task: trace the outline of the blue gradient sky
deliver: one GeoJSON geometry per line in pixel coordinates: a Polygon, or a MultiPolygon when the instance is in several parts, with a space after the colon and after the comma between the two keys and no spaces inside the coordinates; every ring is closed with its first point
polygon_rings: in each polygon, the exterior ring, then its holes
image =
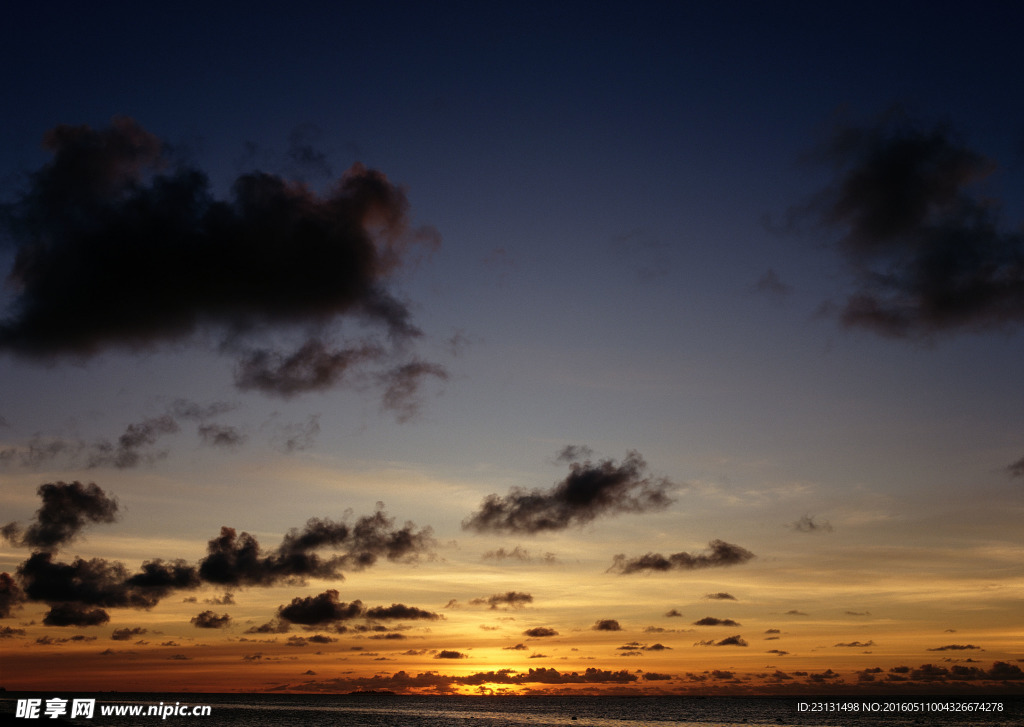
{"type": "MultiPolygon", "coordinates": [[[[437,250],[416,249],[388,284],[425,334],[412,344],[416,356],[444,367],[448,379],[424,378],[411,417],[385,408],[370,380],[285,398],[236,390],[217,327],[135,352],[112,346],[88,360],[38,360],[0,351],[0,480],[4,522],[30,523],[43,482],[94,481],[122,505],[117,524],[93,526],[61,555],[117,559],[134,569],[147,558],[199,560],[222,524],[249,531],[269,547],[308,518],[367,513],[381,500],[396,519],[434,528],[435,554],[411,568],[388,563],[347,577],[343,586],[321,582],[236,592],[232,631],[198,635],[188,619],[200,608],[176,593],[151,611],[112,609],[109,624],[81,629],[40,625],[47,604],[29,601],[2,623],[22,632],[0,644],[27,676],[9,687],[34,688],[49,654],[62,647],[98,676],[84,688],[130,688],[97,660],[111,629],[146,623],[152,641],[203,642],[191,666],[162,661],[156,647],[138,646],[183,689],[201,689],[199,664],[236,663],[246,648],[236,640],[292,598],[340,588],[343,600],[412,604],[440,613],[447,602],[513,590],[533,593],[536,603],[495,628],[514,641],[527,625],[554,625],[562,635],[537,663],[502,648],[476,621],[496,614],[452,609],[426,633],[411,628],[422,656],[382,652],[393,664],[343,665],[348,679],[439,669],[446,674],[529,667],[622,669],[622,660],[590,623],[617,617],[629,642],[676,608],[691,622],[709,614],[739,617],[750,648],[731,651],[690,646],[708,633],[675,633],[671,653],[640,656],[627,666],[673,675],[632,689],[677,691],[714,683],[692,677],[713,668],[733,672],[723,689],[773,689],[764,669],[812,673],[834,668],[852,686],[859,671],[973,656],[981,667],[1024,661],[1020,618],[1022,475],[1011,467],[1024,456],[1021,309],[1004,325],[952,325],[923,336],[893,337],[840,323],[839,311],[858,284],[838,230],[801,213],[838,176],[819,152],[840,122],[866,128],[897,105],[922,129],[940,126],[996,166],[969,194],[1002,201],[1002,228],[1019,239],[1024,210],[1024,97],[1015,89],[1022,11],[1016,4],[888,3],[829,4],[573,4],[381,3],[364,7],[302,2],[273,10],[192,5],[11,8],[0,36],[0,198],[11,204],[49,157],[39,139],[58,123],[102,128],[126,115],[165,142],[170,159],[205,171],[215,196],[225,197],[236,175],[257,168],[325,191],[355,161],[382,172],[407,193],[411,220],[440,234],[437,250]],[[551,487],[568,473],[556,456],[567,445],[586,445],[594,462],[639,451],[655,474],[676,483],[675,504],[654,513],[609,515],[556,533],[476,534],[460,527],[487,495],[551,487]],[[183,400],[231,405],[213,420],[245,437],[237,447],[204,447],[190,423],[161,438],[138,467],[88,466],[88,449],[183,400]],[[607,574],[613,555],[702,551],[713,538],[740,545],[758,557],[730,568],[632,575],[607,574]],[[26,463],[20,453],[41,440],[80,444],[79,453],[26,463]],[[498,562],[484,554],[518,546],[557,562],[498,562]],[[74,632],[97,635],[97,641],[53,647],[35,640],[74,632]],[[761,633],[783,629],[788,655],[766,655],[761,633]],[[737,605],[707,606],[704,593],[736,592],[737,605]],[[451,648],[471,656],[439,667],[430,655],[451,648]],[[979,651],[927,653],[955,642],[979,651]],[[289,438],[305,433],[304,445],[286,452],[289,438]],[[839,644],[871,641],[867,654],[839,644]]],[[[319,689],[342,672],[317,655],[317,679],[267,664],[257,688],[319,689]]],[[[28,551],[3,541],[0,570],[14,574],[28,551]]],[[[9,281],[0,292],[3,318],[15,315],[19,292],[9,281]]],[[[332,330],[340,339],[363,329],[347,319],[332,330]]],[[[0,259],[8,271],[15,245],[7,232],[0,259]]],[[[294,344],[301,329],[267,335],[294,344]]],[[[371,684],[341,680],[342,691],[371,684]]]]}

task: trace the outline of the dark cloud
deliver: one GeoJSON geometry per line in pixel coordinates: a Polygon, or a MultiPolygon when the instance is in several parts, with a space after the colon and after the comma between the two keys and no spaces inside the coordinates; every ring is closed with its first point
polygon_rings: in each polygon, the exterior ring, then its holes
{"type": "Polygon", "coordinates": [[[421,401],[419,394],[423,380],[429,376],[442,380],[448,380],[448,372],[438,364],[417,360],[413,360],[380,373],[377,378],[379,383],[383,388],[382,407],[394,414],[399,422],[405,422],[415,417],[419,412],[421,401]]]}
{"type": "Polygon", "coordinates": [[[835,647],[858,648],[864,648],[873,646],[876,644],[872,641],[863,642],[859,641],[846,642],[838,643],[834,645],[835,647]]]}
{"type": "Polygon", "coordinates": [[[218,401],[202,404],[183,398],[176,398],[168,409],[168,413],[177,419],[183,419],[200,422],[204,422],[219,415],[232,411],[237,408],[237,405],[229,402],[218,401]]]}
{"type": "Polygon", "coordinates": [[[731,619],[721,619],[714,617],[706,617],[692,623],[693,625],[702,626],[740,626],[741,624],[731,619]]]}
{"type": "Polygon", "coordinates": [[[983,650],[979,646],[968,644],[960,645],[962,644],[950,644],[939,647],[926,649],[929,651],[952,651],[975,650],[983,650]]]}
{"type": "Polygon", "coordinates": [[[71,542],[88,523],[110,523],[116,520],[118,505],[115,499],[108,497],[100,487],[93,482],[86,485],[76,481],[71,483],[59,482],[40,485],[37,491],[43,503],[35,515],[35,521],[23,533],[15,523],[10,523],[4,527],[3,534],[11,541],[24,546],[46,549],[52,549],[71,542]]]}
{"type": "Polygon", "coordinates": [[[416,530],[414,524],[407,522],[402,528],[394,529],[394,522],[381,508],[372,515],[361,517],[351,524],[318,518],[310,519],[302,530],[293,529],[284,538],[276,550],[264,554],[255,538],[247,533],[238,534],[233,528],[223,527],[219,537],[208,542],[208,556],[200,562],[199,573],[204,581],[228,585],[268,585],[273,583],[310,577],[340,578],[342,566],[359,570],[373,565],[380,557],[403,562],[413,560],[433,546],[430,528],[416,530]],[[326,547],[341,549],[342,553],[325,558],[312,551],[326,547]]]}
{"type": "Polygon", "coordinates": [[[517,545],[510,551],[502,547],[484,554],[481,559],[489,561],[500,561],[513,560],[528,563],[540,562],[546,564],[556,564],[558,561],[554,553],[546,552],[542,557],[535,557],[530,554],[530,551],[517,545]]]}
{"type": "Polygon", "coordinates": [[[47,438],[37,434],[29,439],[24,445],[9,447],[0,450],[0,464],[15,463],[21,467],[32,468],[60,458],[74,458],[86,448],[86,443],[80,440],[70,440],[58,438],[47,438]]]}
{"type": "Polygon", "coordinates": [[[699,641],[694,643],[694,646],[738,646],[747,647],[748,643],[740,636],[736,635],[717,641],[713,639],[699,641]]]}
{"type": "Polygon", "coordinates": [[[7,638],[22,637],[26,635],[25,629],[20,629],[7,626],[0,628],[0,639],[7,638]]]}
{"type": "Polygon", "coordinates": [[[111,635],[111,640],[122,641],[130,640],[134,637],[143,635],[147,633],[147,628],[135,627],[133,628],[122,628],[114,630],[111,635]]]}
{"type": "MultiPolygon", "coordinates": [[[[284,582],[299,582],[308,577],[343,578],[340,568],[362,569],[373,565],[381,556],[400,563],[414,560],[434,545],[429,529],[417,529],[411,522],[398,529],[379,504],[377,512],[348,523],[319,518],[309,519],[304,528],[288,531],[277,548],[266,553],[251,535],[226,527],[208,545],[207,556],[195,566],[181,559],[145,561],[137,572],[131,573],[123,564],[99,558],[59,562],[50,548],[71,541],[87,522],[112,522],[117,510],[116,502],[93,483],[86,487],[77,482],[46,484],[38,489],[43,502],[34,523],[23,531],[14,524],[5,526],[4,535],[16,542],[44,549],[32,553],[18,568],[15,576],[0,574],[0,614],[6,616],[26,601],[47,603],[51,608],[43,623],[50,625],[95,625],[110,620],[105,608],[150,609],[173,591],[195,589],[205,582],[233,586],[271,585],[284,582]],[[316,551],[323,548],[333,548],[334,554],[322,557],[316,551]]],[[[440,619],[439,614],[397,603],[390,606],[378,606],[365,613],[369,619],[440,619]]],[[[283,618],[298,623],[311,623],[301,617],[301,608],[318,605],[297,600],[280,610],[283,618]]],[[[221,605],[233,603],[231,591],[209,602],[221,605]]],[[[288,628],[279,621],[277,627],[255,631],[284,632],[288,628]]],[[[355,615],[364,615],[362,604],[354,603],[355,615]]]]}
{"type": "Polygon", "coordinates": [[[161,416],[147,419],[141,422],[129,424],[125,431],[118,439],[116,445],[108,442],[103,442],[93,445],[88,464],[88,467],[113,466],[119,469],[132,468],[143,462],[151,462],[166,455],[165,452],[154,451],[152,448],[160,437],[178,432],[180,428],[174,418],[166,414],[161,416]]]}
{"type": "Polygon", "coordinates": [[[156,561],[150,563],[139,574],[131,575],[123,564],[98,558],[89,560],[79,558],[70,563],[55,562],[51,552],[36,552],[19,566],[17,573],[25,593],[30,600],[48,603],[58,611],[57,619],[68,609],[77,608],[79,612],[86,613],[86,607],[128,607],[142,609],[153,608],[172,588],[195,586],[195,571],[188,567],[181,573],[175,566],[156,561]]]}
{"type": "Polygon", "coordinates": [[[675,678],[673,675],[653,672],[646,672],[642,674],[642,679],[646,681],[665,681],[670,680],[675,678]]]}
{"type": "Polygon", "coordinates": [[[163,598],[174,590],[187,590],[199,587],[200,583],[200,576],[197,568],[182,559],[177,559],[173,561],[165,561],[161,559],[143,562],[139,572],[126,579],[125,585],[130,588],[145,592],[153,599],[163,598]]]}
{"type": "Polygon", "coordinates": [[[731,594],[724,592],[718,592],[716,593],[710,593],[705,595],[704,598],[712,600],[737,600],[736,597],[731,594]]]}
{"type": "Polygon", "coordinates": [[[103,608],[90,608],[77,603],[60,603],[53,606],[44,618],[43,623],[49,626],[95,626],[109,622],[109,616],[103,608]]]}
{"type": "Polygon", "coordinates": [[[55,460],[63,460],[70,466],[131,468],[144,464],[150,464],[166,456],[168,451],[155,448],[158,440],[181,430],[180,420],[199,421],[198,433],[205,444],[217,446],[231,446],[244,442],[244,437],[235,428],[223,425],[202,423],[209,418],[234,409],[233,405],[221,402],[203,405],[184,399],[176,399],[164,414],[128,424],[123,433],[114,441],[105,438],[90,442],[75,438],[44,437],[38,433],[22,444],[0,450],[0,464],[13,463],[26,468],[33,468],[55,460]]]}
{"type": "Polygon", "coordinates": [[[272,619],[271,621],[264,624],[247,629],[245,633],[256,634],[268,634],[287,633],[290,629],[290,623],[279,619],[272,619]]]}
{"type": "Polygon", "coordinates": [[[621,631],[622,628],[617,620],[613,619],[603,619],[598,621],[591,627],[592,630],[605,631],[621,631]]]}
{"type": "Polygon", "coordinates": [[[216,597],[205,599],[205,602],[214,605],[235,605],[235,601],[233,593],[226,591],[222,597],[216,597]]]}
{"type": "Polygon", "coordinates": [[[629,560],[622,554],[616,555],[609,571],[625,574],[646,571],[688,570],[736,565],[744,563],[755,557],[753,553],[739,546],[719,540],[709,542],[710,552],[694,555],[684,552],[672,554],[666,557],[660,554],[651,553],[629,560]]]}
{"type": "Polygon", "coordinates": [[[557,461],[569,463],[586,460],[593,456],[594,452],[589,446],[583,445],[566,445],[556,456],[557,461]]]}
{"type": "Polygon", "coordinates": [[[19,609],[27,599],[26,595],[12,576],[5,571],[0,574],[0,618],[7,618],[11,616],[15,610],[19,609]]]}
{"type": "Polygon", "coordinates": [[[237,447],[245,442],[246,436],[240,432],[237,428],[231,426],[213,423],[199,425],[197,431],[203,443],[209,446],[222,447],[237,447]]]}
{"type": "Polygon", "coordinates": [[[554,629],[549,627],[534,627],[523,632],[524,635],[535,638],[540,638],[557,636],[558,632],[554,629]]]}
{"type": "MultiPolygon", "coordinates": [[[[383,174],[355,163],[322,197],[301,183],[256,170],[237,177],[227,201],[213,197],[205,173],[183,164],[173,164],[160,140],[131,119],[119,116],[106,129],[60,125],[43,136],[52,159],[29,177],[21,197],[1,210],[5,231],[16,247],[10,279],[17,293],[7,318],[0,325],[0,349],[37,357],[87,357],[109,348],[138,349],[191,338],[202,328],[223,330],[231,350],[245,336],[281,327],[325,326],[341,318],[354,318],[375,327],[397,343],[418,335],[407,306],[388,291],[387,283],[415,246],[435,247],[439,238],[434,230],[411,228],[406,194],[383,174]]],[[[278,390],[267,380],[241,378],[262,391],[286,392],[315,388],[317,379],[282,376],[278,390]]],[[[292,139],[291,161],[325,169],[308,144],[292,139]]]]}
{"type": "Polygon", "coordinates": [[[439,659],[460,659],[469,658],[468,655],[458,651],[450,650],[443,650],[434,655],[434,658],[439,659]]]}
{"type": "Polygon", "coordinates": [[[381,634],[373,635],[367,638],[378,640],[403,640],[407,638],[406,636],[400,633],[387,633],[381,634]]]}
{"type": "MultiPolygon", "coordinates": [[[[307,625],[331,624],[358,618],[364,618],[378,620],[437,620],[443,617],[437,614],[417,607],[394,603],[389,606],[378,606],[367,609],[359,600],[348,603],[339,601],[339,592],[332,589],[315,596],[293,599],[291,603],[278,609],[278,616],[280,620],[307,625]]],[[[277,621],[266,625],[266,631],[272,632],[281,630],[277,621]]]]}
{"type": "Polygon", "coordinates": [[[823,227],[840,233],[840,248],[854,272],[857,288],[847,300],[841,314],[843,323],[897,337],[924,336],[957,329],[975,330],[1018,325],[1024,321],[1024,234],[1002,230],[999,203],[980,189],[980,183],[997,167],[993,161],[968,147],[950,128],[940,125],[929,128],[896,109],[865,126],[839,124],[830,139],[820,150],[820,156],[836,170],[837,180],[811,203],[809,210],[823,227]]]}
{"type": "Polygon", "coordinates": [[[487,605],[492,609],[505,608],[518,609],[522,608],[526,605],[533,602],[533,597],[531,594],[522,592],[508,591],[509,592],[493,594],[487,597],[481,597],[472,599],[469,603],[472,605],[487,605]]]}
{"type": "Polygon", "coordinates": [[[503,650],[507,650],[522,651],[529,650],[529,647],[522,643],[519,643],[513,646],[503,647],[503,650]]]}
{"type": "Polygon", "coordinates": [[[640,513],[663,509],[673,502],[668,493],[674,486],[668,479],[648,476],[646,463],[637,451],[630,451],[620,465],[607,459],[594,464],[589,461],[571,463],[570,474],[548,491],[515,488],[504,498],[492,494],[485,499],[479,511],[463,521],[463,528],[483,532],[514,532],[533,533],[550,530],[559,530],[589,522],[601,515],[612,515],[625,512],[640,513]]]}
{"type": "Polygon", "coordinates": [[[284,397],[331,388],[340,383],[347,372],[364,362],[379,360],[385,355],[385,349],[372,345],[331,350],[320,338],[311,338],[294,351],[285,352],[269,349],[255,349],[247,351],[238,362],[235,373],[235,384],[241,390],[255,390],[284,397]]]}
{"type": "Polygon", "coordinates": [[[796,609],[792,609],[785,612],[785,615],[800,616],[808,616],[809,614],[796,609]]]}
{"type": "Polygon", "coordinates": [[[673,608],[664,614],[666,618],[667,617],[682,617],[683,614],[676,609],[673,608]]]}
{"type": "Polygon", "coordinates": [[[1024,456],[1021,459],[1008,466],[1007,470],[1012,477],[1024,477],[1024,456]]]}
{"type": "Polygon", "coordinates": [[[209,609],[194,616],[191,621],[197,628],[214,629],[220,629],[225,628],[230,624],[231,620],[230,615],[226,614],[219,615],[209,609]]]}
{"type": "Polygon", "coordinates": [[[792,529],[798,532],[811,533],[833,532],[833,528],[828,521],[816,522],[813,517],[805,514],[788,526],[792,529]]]}
{"type": "Polygon", "coordinates": [[[373,607],[366,610],[365,615],[366,618],[378,620],[438,620],[442,618],[442,615],[413,606],[394,603],[387,607],[381,606],[373,607]]]}

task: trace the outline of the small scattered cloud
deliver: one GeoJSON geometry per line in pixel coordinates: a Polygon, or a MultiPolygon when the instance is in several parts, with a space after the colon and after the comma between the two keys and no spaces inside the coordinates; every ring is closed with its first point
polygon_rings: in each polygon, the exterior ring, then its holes
{"type": "Polygon", "coordinates": [[[240,446],[245,442],[247,437],[237,427],[213,423],[199,425],[197,431],[202,442],[208,446],[226,448],[232,448],[240,446]]]}
{"type": "Polygon", "coordinates": [[[692,623],[693,625],[702,626],[740,626],[741,624],[729,618],[722,619],[708,616],[692,623]]]}
{"type": "Polygon", "coordinates": [[[1023,457],[1007,467],[1007,470],[1012,477],[1024,477],[1024,457],[1023,457]]]}
{"type": "Polygon", "coordinates": [[[149,631],[146,628],[138,627],[132,628],[122,628],[114,630],[111,635],[111,640],[120,641],[128,641],[135,637],[143,635],[149,631]]]}
{"type": "Polygon", "coordinates": [[[435,654],[433,658],[440,659],[463,659],[470,658],[465,653],[453,650],[443,650],[435,654]]]}
{"type": "Polygon", "coordinates": [[[817,521],[811,516],[805,514],[800,518],[787,526],[795,531],[805,533],[825,533],[834,531],[832,525],[827,521],[817,521]]]}
{"type": "Polygon", "coordinates": [[[694,555],[686,552],[675,553],[668,556],[652,553],[629,560],[624,554],[619,554],[614,557],[613,565],[607,571],[625,574],[648,571],[690,570],[738,565],[748,561],[755,557],[753,553],[739,546],[719,540],[709,542],[709,552],[694,555]]]}
{"type": "Polygon", "coordinates": [[[597,621],[591,628],[592,630],[605,631],[621,631],[622,628],[618,621],[614,619],[603,619],[597,621]]]}
{"type": "Polygon", "coordinates": [[[736,646],[747,647],[748,643],[739,635],[727,637],[718,641],[710,640],[696,642],[694,646],[714,646],[718,647],[725,646],[736,646]]]}
{"type": "Polygon", "coordinates": [[[954,651],[977,650],[983,650],[981,647],[970,644],[950,644],[939,647],[926,649],[929,651],[954,651]]]}
{"type": "Polygon", "coordinates": [[[729,593],[725,592],[718,592],[716,593],[709,593],[704,596],[705,599],[712,600],[737,600],[735,596],[729,593]]]}
{"type": "Polygon", "coordinates": [[[212,629],[220,629],[225,628],[231,623],[231,617],[227,614],[223,614],[219,615],[209,609],[194,616],[191,621],[197,628],[212,629]]]}
{"type": "Polygon", "coordinates": [[[485,597],[480,597],[470,600],[470,605],[487,605],[491,610],[504,609],[511,609],[518,610],[533,602],[533,597],[530,593],[511,591],[495,594],[485,597]]]}
{"type": "Polygon", "coordinates": [[[544,638],[557,636],[558,632],[554,629],[549,627],[534,627],[523,632],[524,635],[533,638],[544,638]]]}

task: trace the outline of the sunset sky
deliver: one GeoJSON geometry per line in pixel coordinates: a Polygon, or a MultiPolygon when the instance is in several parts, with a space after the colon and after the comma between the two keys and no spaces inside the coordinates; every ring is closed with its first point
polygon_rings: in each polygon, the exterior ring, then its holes
{"type": "Polygon", "coordinates": [[[476,693],[581,693],[1024,692],[1024,98],[1019,89],[1024,11],[1018,3],[751,3],[303,3],[237,12],[201,4],[9,7],[0,36],[0,656],[6,689],[476,693]]]}

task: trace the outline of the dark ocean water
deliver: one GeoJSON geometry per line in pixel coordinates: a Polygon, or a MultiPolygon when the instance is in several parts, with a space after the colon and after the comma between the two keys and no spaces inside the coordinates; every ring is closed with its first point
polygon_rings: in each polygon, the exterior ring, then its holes
{"type": "Polygon", "coordinates": [[[193,725],[197,727],[256,727],[264,725],[306,727],[557,727],[747,727],[755,725],[782,727],[886,727],[890,725],[1024,727],[1024,697],[935,697],[904,699],[877,697],[708,698],[690,697],[471,697],[359,695],[67,694],[7,694],[0,695],[0,724],[31,725],[64,724],[131,727],[147,725],[193,725]],[[67,715],[74,697],[96,699],[93,718],[50,718],[45,715],[46,701],[54,697],[68,700],[67,715]],[[157,712],[208,707],[209,716],[102,715],[102,709],[151,708],[157,712]],[[37,718],[16,718],[17,698],[41,699],[37,718]]]}

